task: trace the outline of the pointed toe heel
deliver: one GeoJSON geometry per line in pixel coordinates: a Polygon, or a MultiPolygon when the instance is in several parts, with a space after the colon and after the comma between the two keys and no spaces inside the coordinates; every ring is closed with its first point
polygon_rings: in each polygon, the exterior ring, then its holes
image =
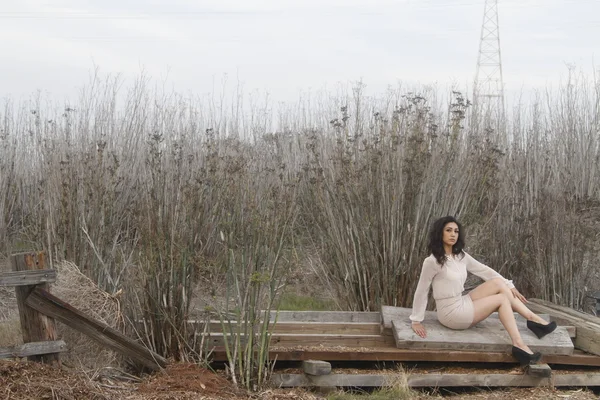
{"type": "Polygon", "coordinates": [[[555,321],[552,322],[546,325],[537,323],[533,321],[528,320],[527,323],[527,327],[540,339],[552,332],[556,329],[557,325],[555,321]]]}
{"type": "Polygon", "coordinates": [[[537,352],[531,354],[519,348],[520,347],[512,346],[512,355],[519,361],[520,365],[525,366],[540,361],[541,357],[542,357],[541,353],[537,352]]]}

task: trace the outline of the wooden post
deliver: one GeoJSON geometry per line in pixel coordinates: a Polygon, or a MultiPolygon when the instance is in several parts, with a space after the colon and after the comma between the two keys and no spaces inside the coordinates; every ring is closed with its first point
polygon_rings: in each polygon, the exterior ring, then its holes
{"type": "MultiPolygon", "coordinates": [[[[46,316],[26,305],[25,302],[31,292],[37,287],[48,290],[48,284],[45,283],[37,285],[18,286],[15,289],[20,318],[23,339],[24,343],[47,341],[53,341],[57,340],[57,333],[54,319],[46,316]]],[[[23,253],[13,254],[11,257],[12,271],[40,270],[45,268],[45,252],[34,252],[32,253],[23,253]]],[[[41,361],[45,363],[59,362],[59,353],[53,353],[49,354],[31,356],[27,359],[34,361],[41,361]]]]}

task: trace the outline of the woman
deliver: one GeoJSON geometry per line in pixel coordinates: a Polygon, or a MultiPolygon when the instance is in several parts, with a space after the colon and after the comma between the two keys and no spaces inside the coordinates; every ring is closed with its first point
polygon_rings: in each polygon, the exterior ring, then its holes
{"type": "Polygon", "coordinates": [[[486,319],[491,313],[498,311],[500,321],[506,329],[512,341],[512,353],[523,366],[540,360],[542,354],[533,352],[524,342],[518,330],[513,311],[517,312],[527,319],[527,326],[540,338],[552,332],[556,327],[555,321],[549,324],[525,306],[527,301],[511,283],[491,268],[477,261],[463,250],[465,244],[463,231],[459,222],[452,217],[448,216],[434,222],[430,234],[428,247],[431,255],[425,259],[414,298],[411,318],[413,331],[421,337],[426,338],[426,329],[422,324],[427,304],[430,287],[433,286],[433,294],[436,302],[438,321],[450,329],[467,329],[486,319]],[[462,295],[468,271],[486,281],[466,295],[462,295]]]}

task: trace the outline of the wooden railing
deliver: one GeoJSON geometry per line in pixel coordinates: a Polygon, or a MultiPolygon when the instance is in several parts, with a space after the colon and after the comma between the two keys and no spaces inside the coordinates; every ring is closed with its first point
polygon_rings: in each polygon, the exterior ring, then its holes
{"type": "Polygon", "coordinates": [[[65,342],[57,339],[56,320],[88,336],[108,348],[124,355],[140,366],[155,370],[165,367],[167,360],[136,341],[131,339],[109,326],[88,316],[50,293],[48,285],[56,280],[56,271],[45,268],[45,252],[15,254],[11,256],[12,272],[0,273],[0,286],[15,286],[17,301],[24,345],[0,349],[0,358],[28,357],[28,359],[48,363],[59,362],[59,353],[68,350],[65,342]]]}
{"type": "Polygon", "coordinates": [[[57,339],[56,325],[54,320],[25,305],[25,301],[31,292],[38,287],[44,290],[48,290],[48,284],[56,281],[56,271],[45,269],[46,259],[44,251],[35,253],[19,253],[11,256],[12,272],[0,273],[0,286],[15,286],[16,296],[24,345],[5,348],[0,348],[0,358],[25,357],[31,360],[47,363],[59,362],[59,353],[67,349],[65,342],[57,339]]]}

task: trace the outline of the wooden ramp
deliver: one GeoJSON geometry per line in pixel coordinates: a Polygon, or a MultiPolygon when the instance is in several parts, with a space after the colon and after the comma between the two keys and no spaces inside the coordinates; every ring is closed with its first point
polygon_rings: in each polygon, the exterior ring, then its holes
{"type": "Polygon", "coordinates": [[[574,346],[591,354],[600,355],[600,318],[566,307],[562,306],[546,301],[538,299],[530,299],[529,308],[535,312],[540,313],[547,313],[551,315],[551,320],[556,321],[559,325],[564,324],[572,325],[577,331],[577,335],[574,341],[574,346]]]}
{"type": "MultiPolygon", "coordinates": [[[[412,310],[407,308],[403,308],[383,306],[382,311],[383,326],[385,331],[386,324],[390,325],[398,348],[412,349],[474,351],[487,352],[511,352],[511,340],[496,314],[467,330],[453,330],[445,327],[438,322],[435,312],[426,312],[424,324],[427,330],[427,338],[421,338],[413,332],[409,318],[412,310]]],[[[522,336],[525,342],[532,350],[541,352],[545,355],[573,355],[574,347],[569,332],[565,327],[560,326],[551,334],[539,340],[526,326],[526,321],[521,318],[517,318],[517,323],[522,336]]]]}

